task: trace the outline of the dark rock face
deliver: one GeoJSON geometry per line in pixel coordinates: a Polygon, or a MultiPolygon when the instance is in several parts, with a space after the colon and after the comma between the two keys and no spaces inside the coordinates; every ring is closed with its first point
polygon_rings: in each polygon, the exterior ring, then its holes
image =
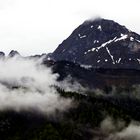
{"type": "Polygon", "coordinates": [[[140,69],[140,35],[137,34],[129,30],[124,26],[122,26],[115,22],[111,20],[99,19],[97,19],[93,21],[86,21],[75,30],[73,32],[67,39],[62,42],[54,52],[51,57],[57,61],[64,60],[78,63],[84,65],[89,65],[95,68],[114,68],[135,69],[140,69]]]}
{"type": "Polygon", "coordinates": [[[14,50],[12,50],[9,54],[8,56],[10,57],[19,56],[20,56],[19,52],[14,50]]]}
{"type": "Polygon", "coordinates": [[[47,61],[46,60],[45,65],[51,67],[53,72],[59,74],[58,80],[63,80],[67,77],[69,76],[73,78],[70,80],[73,80],[78,82],[84,87],[92,89],[97,88],[98,88],[102,89],[106,87],[119,86],[129,86],[136,85],[140,83],[140,75],[139,70],[129,69],[108,69],[100,68],[96,69],[92,68],[86,68],[75,63],[70,62],[66,61],[59,61],[55,62],[51,61],[47,61]]]}
{"type": "Polygon", "coordinates": [[[5,57],[5,53],[4,52],[0,52],[0,58],[4,58],[5,57]]]}

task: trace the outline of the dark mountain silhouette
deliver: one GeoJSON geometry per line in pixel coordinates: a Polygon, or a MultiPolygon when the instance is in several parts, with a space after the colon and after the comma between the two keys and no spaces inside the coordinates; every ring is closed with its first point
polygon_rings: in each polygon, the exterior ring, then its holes
{"type": "Polygon", "coordinates": [[[19,52],[15,50],[12,50],[8,55],[9,57],[20,56],[19,52]]]}
{"type": "Polygon", "coordinates": [[[101,19],[97,19],[92,21],[87,21],[85,22],[72,32],[72,34],[58,46],[58,48],[53,52],[52,57],[55,61],[59,61],[64,60],[78,63],[83,65],[87,65],[91,66],[95,68],[113,68],[134,69],[140,69],[140,35],[137,34],[129,30],[124,26],[120,25],[117,23],[111,20],[101,19]]]}
{"type": "Polygon", "coordinates": [[[0,52],[0,58],[4,58],[5,57],[5,53],[1,51],[0,52]]]}

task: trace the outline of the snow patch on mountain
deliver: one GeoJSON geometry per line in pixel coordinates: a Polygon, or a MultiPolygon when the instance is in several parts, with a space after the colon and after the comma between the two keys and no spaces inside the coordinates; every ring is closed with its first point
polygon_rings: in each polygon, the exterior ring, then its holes
{"type": "Polygon", "coordinates": [[[109,49],[108,48],[107,46],[106,49],[111,59],[112,59],[112,63],[115,64],[115,61],[113,55],[111,54],[109,49]]]}
{"type": "Polygon", "coordinates": [[[140,43],[140,40],[135,39],[136,41],[140,43]]]}
{"type": "Polygon", "coordinates": [[[99,40],[94,40],[94,44],[97,43],[99,43],[99,40]]]}
{"type": "Polygon", "coordinates": [[[98,63],[102,60],[98,60],[97,63],[98,63]]]}
{"type": "MultiPolygon", "coordinates": [[[[87,54],[88,52],[95,51],[96,49],[97,53],[101,48],[107,47],[105,46],[113,42],[116,42],[127,39],[128,37],[128,35],[121,34],[121,37],[119,38],[115,37],[115,38],[108,41],[104,43],[100,46],[95,48],[93,48],[90,50],[89,50],[86,52],[84,53],[87,54]]],[[[135,38],[131,37],[131,41],[132,40],[135,38]]],[[[98,41],[96,40],[93,42],[96,43],[98,41]]],[[[138,41],[138,40],[137,39],[137,41],[138,41]]]]}
{"type": "Polygon", "coordinates": [[[130,37],[130,41],[134,41],[134,38],[132,37],[130,37]]]}
{"type": "Polygon", "coordinates": [[[92,67],[92,65],[80,65],[80,67],[87,69],[93,68],[92,67]]]}
{"type": "Polygon", "coordinates": [[[137,59],[137,60],[139,63],[140,65],[140,59],[137,59]]]}
{"type": "Polygon", "coordinates": [[[116,63],[120,63],[122,59],[123,58],[118,58],[120,59],[116,60],[116,63]]]}
{"type": "Polygon", "coordinates": [[[91,29],[92,28],[95,26],[91,25],[91,29]]]}
{"type": "Polygon", "coordinates": [[[114,40],[118,37],[115,37],[115,38],[104,43],[100,46],[95,48],[91,48],[93,49],[86,51],[88,52],[84,52],[87,54],[87,53],[92,51],[92,52],[96,50],[98,53],[98,49],[99,50],[109,44],[113,42],[114,42],[114,40]]]}
{"type": "Polygon", "coordinates": [[[78,34],[79,38],[82,39],[82,38],[86,38],[86,35],[82,35],[81,37],[81,34],[78,34]]]}
{"type": "Polygon", "coordinates": [[[127,39],[128,37],[127,33],[126,35],[122,35],[121,37],[116,39],[115,42],[127,39]]]}
{"type": "Polygon", "coordinates": [[[101,31],[102,31],[102,28],[100,24],[97,29],[101,31]]]}
{"type": "Polygon", "coordinates": [[[110,40],[104,43],[100,46],[96,48],[98,50],[113,42],[114,42],[114,39],[115,41],[117,37],[116,37],[112,40],[110,40]]]}

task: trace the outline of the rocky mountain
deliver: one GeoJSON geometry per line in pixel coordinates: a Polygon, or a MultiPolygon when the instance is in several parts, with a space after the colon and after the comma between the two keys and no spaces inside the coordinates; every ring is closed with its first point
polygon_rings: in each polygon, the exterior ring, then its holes
{"type": "Polygon", "coordinates": [[[111,68],[132,69],[140,69],[140,35],[136,34],[136,33],[129,30],[124,26],[120,25],[117,23],[111,20],[101,19],[96,19],[92,21],[86,21],[76,29],[74,30],[70,36],[59,45],[57,49],[53,52],[52,57],[53,60],[59,61],[64,60],[69,61],[96,68],[111,68]]]}
{"type": "Polygon", "coordinates": [[[0,52],[0,58],[4,58],[5,57],[5,53],[1,51],[0,52]]]}
{"type": "Polygon", "coordinates": [[[12,51],[8,54],[8,57],[20,56],[19,52],[14,50],[10,50],[12,51]]]}
{"type": "MultiPolygon", "coordinates": [[[[30,56],[25,58],[32,58],[39,59],[42,57],[44,61],[43,62],[46,66],[52,67],[54,73],[58,73],[60,76],[58,80],[62,80],[70,75],[72,78],[72,80],[75,80],[85,87],[95,88],[96,87],[102,88],[106,86],[115,85],[131,85],[140,83],[140,76],[139,72],[140,68],[140,35],[136,34],[136,33],[129,30],[124,26],[120,25],[112,20],[101,19],[97,19],[92,21],[86,21],[76,29],[72,33],[67,39],[63,41],[53,53],[37,55],[30,56]]],[[[12,57],[16,55],[21,56],[17,51],[12,50],[7,57],[12,57]]],[[[5,54],[1,51],[0,56],[5,56],[5,54]]]]}

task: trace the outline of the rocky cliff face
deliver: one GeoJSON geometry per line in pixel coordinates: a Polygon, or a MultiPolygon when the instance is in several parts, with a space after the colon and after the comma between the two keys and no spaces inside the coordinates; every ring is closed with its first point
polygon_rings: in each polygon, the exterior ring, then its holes
{"type": "Polygon", "coordinates": [[[67,39],[62,42],[54,52],[51,57],[57,61],[64,60],[85,65],[91,66],[95,68],[111,68],[140,69],[140,35],[137,34],[129,30],[124,26],[122,26],[115,22],[111,20],[102,19],[98,19],[91,21],[87,21],[85,22],[76,29],[73,32],[67,39]]]}

